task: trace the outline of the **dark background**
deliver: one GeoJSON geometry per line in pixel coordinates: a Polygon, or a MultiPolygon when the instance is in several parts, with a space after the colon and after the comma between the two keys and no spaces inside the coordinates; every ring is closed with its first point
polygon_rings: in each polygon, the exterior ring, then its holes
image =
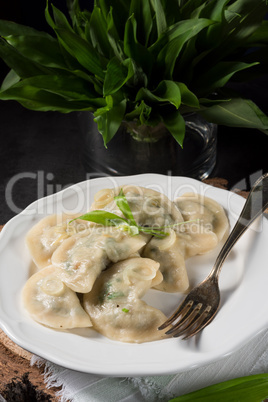
{"type": "MultiPolygon", "coordinates": [[[[0,224],[4,224],[23,208],[36,199],[60,190],[64,187],[86,179],[89,173],[85,169],[80,158],[81,145],[77,113],[71,113],[66,115],[54,112],[36,112],[30,111],[11,101],[6,102],[0,101],[0,207],[0,224]],[[20,178],[20,173],[26,173],[26,177],[20,178]]],[[[218,130],[218,149],[217,164],[211,176],[228,179],[228,189],[238,188],[242,190],[248,190],[257,176],[268,171],[268,136],[256,130],[230,128],[221,126],[218,130]]],[[[45,0],[10,0],[0,3],[0,18],[12,20],[42,30],[49,30],[44,18],[45,0]]],[[[239,89],[245,96],[254,100],[262,110],[268,114],[268,75],[243,85],[239,89]]],[[[0,79],[3,79],[8,70],[0,59],[0,79]]],[[[65,1],[54,0],[53,4],[63,11],[65,6],[65,1]]],[[[80,3],[89,5],[93,2],[87,1],[80,3]]]]}

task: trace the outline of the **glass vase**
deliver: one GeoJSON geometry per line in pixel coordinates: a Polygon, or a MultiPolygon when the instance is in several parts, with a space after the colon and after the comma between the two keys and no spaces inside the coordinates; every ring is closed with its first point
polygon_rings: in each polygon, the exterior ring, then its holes
{"type": "Polygon", "coordinates": [[[186,126],[186,133],[182,149],[162,123],[154,127],[139,125],[135,122],[123,122],[119,130],[113,138],[108,144],[108,148],[104,147],[103,140],[91,113],[84,112],[79,113],[79,122],[82,135],[82,155],[85,168],[88,173],[96,173],[100,175],[129,175],[145,173],[156,173],[190,177],[201,180],[207,178],[214,168],[216,161],[216,152],[217,126],[204,120],[203,118],[196,114],[190,114],[185,116],[186,126]]]}

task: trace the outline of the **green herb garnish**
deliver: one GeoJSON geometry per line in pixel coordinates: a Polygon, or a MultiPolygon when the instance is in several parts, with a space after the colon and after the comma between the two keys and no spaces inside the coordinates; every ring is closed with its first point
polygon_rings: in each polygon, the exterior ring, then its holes
{"type": "Polygon", "coordinates": [[[238,378],[210,386],[204,388],[170,400],[169,402],[190,402],[194,401],[203,402],[225,402],[230,401],[257,402],[261,402],[268,397],[268,373],[260,374],[238,378]]]}
{"type": "Polygon", "coordinates": [[[66,0],[69,11],[68,17],[47,0],[45,15],[51,34],[8,21],[0,20],[0,56],[11,69],[1,86],[0,100],[15,100],[27,108],[40,111],[57,111],[65,113],[78,110],[92,112],[106,146],[117,132],[122,122],[135,122],[139,125],[154,126],[161,122],[181,146],[185,133],[184,115],[193,112],[198,113],[211,122],[228,126],[256,128],[267,133],[268,118],[250,99],[245,99],[235,90],[230,90],[230,84],[249,80],[267,73],[268,21],[264,20],[267,12],[267,0],[126,0],[95,0],[93,10],[81,9],[78,0],[66,0]]]}
{"type": "Polygon", "coordinates": [[[127,313],[129,312],[129,309],[125,308],[122,308],[122,312],[127,313]]]}
{"type": "Polygon", "coordinates": [[[170,234],[165,230],[168,228],[172,228],[186,223],[195,222],[193,221],[180,222],[174,224],[161,227],[144,227],[137,224],[133,216],[131,209],[122,189],[121,189],[118,196],[115,196],[114,198],[118,207],[126,218],[123,218],[113,213],[103,210],[95,210],[82,215],[70,221],[69,224],[75,220],[79,219],[92,222],[106,226],[115,226],[120,229],[127,232],[131,235],[137,235],[141,232],[157,237],[162,238],[170,234]]]}

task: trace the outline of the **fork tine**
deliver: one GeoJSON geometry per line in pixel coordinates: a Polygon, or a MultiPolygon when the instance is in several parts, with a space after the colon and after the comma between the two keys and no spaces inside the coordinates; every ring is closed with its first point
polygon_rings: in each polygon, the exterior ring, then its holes
{"type": "Polygon", "coordinates": [[[186,317],[182,317],[171,329],[166,332],[167,335],[173,335],[174,337],[181,336],[176,334],[178,333],[182,333],[196,321],[196,317],[200,314],[200,310],[202,309],[202,303],[198,303],[197,305],[193,306],[191,312],[186,317]]]}
{"type": "Polygon", "coordinates": [[[169,326],[181,315],[184,317],[189,311],[191,308],[193,304],[193,301],[191,300],[189,301],[185,299],[180,305],[173,315],[168,318],[162,325],[158,327],[158,330],[160,330],[164,329],[169,326]]]}
{"type": "Polygon", "coordinates": [[[216,312],[215,312],[211,314],[207,313],[206,314],[203,318],[201,322],[200,321],[199,326],[194,329],[195,330],[185,336],[183,339],[186,340],[190,338],[198,333],[206,327],[212,321],[216,314],[216,312]]]}
{"type": "Polygon", "coordinates": [[[175,328],[179,330],[178,331],[174,331],[173,337],[178,337],[184,335],[186,332],[186,336],[182,339],[187,339],[196,334],[203,328],[207,325],[210,320],[209,319],[209,315],[211,308],[211,306],[207,306],[207,307],[202,309],[202,312],[201,309],[197,311],[193,319],[188,324],[188,325],[183,328],[179,327],[180,328],[177,327],[175,328]]]}

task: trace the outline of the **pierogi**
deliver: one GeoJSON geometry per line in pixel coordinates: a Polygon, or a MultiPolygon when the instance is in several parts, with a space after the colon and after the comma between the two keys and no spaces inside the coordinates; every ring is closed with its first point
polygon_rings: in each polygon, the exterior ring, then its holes
{"type": "Polygon", "coordinates": [[[126,259],[146,245],[147,236],[141,234],[133,236],[115,227],[106,227],[96,226],[81,234],[75,235],[63,242],[54,253],[52,257],[52,264],[60,268],[60,278],[73,290],[82,293],[86,293],[90,291],[96,279],[103,270],[107,267],[110,262],[115,262],[126,259]]]}
{"type": "Polygon", "coordinates": [[[115,197],[123,193],[134,219],[137,231],[128,230],[132,226],[121,225],[109,226],[78,219],[78,215],[53,215],[44,218],[29,231],[26,241],[33,260],[40,270],[28,279],[22,293],[24,306],[34,320],[53,329],[62,329],[93,326],[94,330],[111,339],[126,342],[146,342],[160,339],[166,336],[156,329],[166,320],[166,316],[159,310],[145,303],[142,299],[146,292],[153,288],[165,292],[185,292],[189,286],[186,260],[194,256],[206,253],[215,248],[222,239],[228,229],[228,220],[224,210],[215,200],[193,193],[187,193],[173,201],[157,191],[133,185],[126,185],[113,189],[103,189],[96,193],[90,211],[96,210],[115,214],[123,218],[127,218],[115,197]],[[166,234],[161,237],[153,234],[152,229],[158,229],[166,234]]]}
{"type": "Polygon", "coordinates": [[[220,242],[227,231],[229,225],[227,217],[223,208],[221,205],[212,199],[196,193],[186,193],[174,201],[175,205],[179,208],[184,220],[185,221],[198,220],[198,222],[194,223],[200,225],[200,231],[209,231],[214,232],[220,242]]]}
{"type": "Polygon", "coordinates": [[[229,226],[227,217],[222,207],[215,201],[207,197],[192,193],[188,193],[175,200],[175,203],[179,209],[184,219],[185,224],[174,227],[169,236],[163,239],[153,237],[144,249],[143,256],[154,259],[160,263],[160,270],[163,275],[163,281],[155,288],[168,292],[182,292],[188,289],[189,283],[185,264],[185,260],[196,255],[204,254],[214,249],[222,239],[229,226]]]}
{"type": "Polygon", "coordinates": [[[48,266],[31,276],[26,283],[23,289],[22,296],[24,306],[34,320],[44,325],[57,329],[68,329],[80,327],[88,327],[92,326],[90,318],[82,307],[78,297],[75,292],[68,288],[61,280],[59,276],[59,269],[53,266],[48,266]]]}
{"type": "Polygon", "coordinates": [[[122,190],[128,202],[134,218],[138,225],[152,227],[162,227],[171,225],[179,222],[183,222],[183,218],[179,210],[173,202],[169,200],[167,196],[154,190],[132,185],[124,185],[113,190],[109,189],[101,191],[95,195],[91,210],[98,209],[104,209],[118,215],[122,216],[122,213],[116,204],[114,197],[118,195],[121,190],[122,190]]]}
{"type": "Polygon", "coordinates": [[[32,258],[36,266],[40,269],[50,264],[51,262],[51,257],[53,253],[62,242],[73,235],[86,229],[91,225],[89,222],[79,220],[75,220],[70,224],[67,223],[74,218],[78,217],[80,215],[66,215],[68,214],[58,215],[54,214],[43,218],[29,231],[26,237],[26,242],[32,258]]]}
{"type": "Polygon", "coordinates": [[[156,340],[163,338],[163,333],[156,329],[168,318],[161,311],[147,304],[141,299],[148,290],[162,280],[162,275],[157,275],[159,264],[151,259],[143,258],[131,258],[117,263],[101,274],[94,284],[93,290],[84,296],[84,307],[91,318],[93,324],[93,328],[110,339],[118,340],[124,342],[133,342],[138,343],[156,340]]]}

